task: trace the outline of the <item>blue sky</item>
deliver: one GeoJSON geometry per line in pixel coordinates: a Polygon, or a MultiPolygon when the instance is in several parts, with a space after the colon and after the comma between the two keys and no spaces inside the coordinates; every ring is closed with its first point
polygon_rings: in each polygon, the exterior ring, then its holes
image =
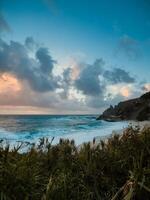
{"type": "MultiPolygon", "coordinates": [[[[1,2],[1,11],[10,28],[10,31],[1,33],[2,38],[5,42],[9,43],[10,40],[23,44],[27,37],[32,37],[40,47],[41,46],[48,48],[51,55],[57,62],[58,71],[70,66],[70,58],[82,63],[91,64],[97,59],[103,58],[105,64],[104,68],[120,68],[127,72],[137,80],[135,81],[137,85],[143,80],[145,84],[149,84],[150,80],[150,17],[150,0],[144,0],[78,0],[74,1],[64,0],[6,0],[1,2]]],[[[75,88],[85,95],[81,88],[75,88]]],[[[133,95],[137,95],[137,91],[133,95]]]]}

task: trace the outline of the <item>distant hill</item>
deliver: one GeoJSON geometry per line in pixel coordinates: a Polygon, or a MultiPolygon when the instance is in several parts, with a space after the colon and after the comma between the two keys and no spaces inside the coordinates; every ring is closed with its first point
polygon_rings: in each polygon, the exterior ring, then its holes
{"type": "Polygon", "coordinates": [[[150,120],[150,92],[148,92],[141,96],[141,97],[129,100],[122,102],[121,102],[117,105],[113,107],[114,106],[111,106],[102,113],[97,119],[98,120],[114,121],[127,120],[137,120],[139,121],[150,120]]]}

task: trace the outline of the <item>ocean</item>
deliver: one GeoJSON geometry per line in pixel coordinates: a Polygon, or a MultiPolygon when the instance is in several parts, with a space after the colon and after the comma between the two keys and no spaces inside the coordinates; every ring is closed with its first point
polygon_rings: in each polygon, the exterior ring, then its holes
{"type": "Polygon", "coordinates": [[[96,137],[104,137],[111,134],[115,130],[119,130],[123,128],[127,127],[128,123],[123,121],[124,122],[115,122],[97,121],[95,115],[0,115],[0,139],[8,141],[11,145],[21,141],[27,142],[36,143],[40,140],[38,139],[45,137],[51,140],[54,136],[53,144],[57,144],[61,138],[66,139],[74,139],[77,146],[84,142],[92,141],[96,137]]]}

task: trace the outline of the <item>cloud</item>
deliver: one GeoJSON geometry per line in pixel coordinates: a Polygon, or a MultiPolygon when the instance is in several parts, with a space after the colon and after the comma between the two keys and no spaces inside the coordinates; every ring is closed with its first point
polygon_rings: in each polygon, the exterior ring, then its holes
{"type": "Polygon", "coordinates": [[[106,85],[104,93],[97,96],[87,96],[86,99],[86,105],[95,109],[102,110],[102,111],[109,107],[111,105],[115,105],[122,101],[126,101],[125,100],[134,98],[139,96],[144,93],[142,91],[139,87],[138,89],[138,85],[134,84],[129,84],[119,83],[117,84],[112,85],[110,84],[106,85]]]}
{"type": "Polygon", "coordinates": [[[106,101],[105,103],[104,96],[102,95],[98,95],[96,96],[92,97],[94,96],[88,96],[86,99],[86,105],[90,107],[98,109],[96,108],[104,108],[108,106],[107,103],[106,101]]]}
{"type": "Polygon", "coordinates": [[[56,93],[55,96],[53,92],[42,93],[32,90],[31,86],[30,88],[28,82],[19,80],[13,75],[9,73],[4,73],[0,75],[0,105],[15,106],[26,106],[41,107],[46,108],[51,107],[56,108],[57,105],[58,107],[59,97],[56,93]]]}
{"type": "Polygon", "coordinates": [[[70,88],[72,84],[71,77],[71,68],[70,67],[66,69],[63,71],[62,77],[61,88],[61,89],[59,93],[59,95],[60,95],[62,99],[67,99],[68,97],[69,88],[70,88]]]}
{"type": "Polygon", "coordinates": [[[113,68],[111,69],[104,67],[104,63],[103,59],[98,59],[92,64],[94,65],[84,64],[84,65],[83,69],[80,71],[79,78],[76,79],[74,83],[75,87],[79,90],[83,92],[83,94],[87,95],[88,96],[96,96],[103,95],[103,93],[105,93],[107,85],[113,84],[113,85],[121,83],[125,83],[127,84],[136,82],[135,78],[130,75],[129,72],[126,71],[120,68],[113,68]]]}
{"type": "Polygon", "coordinates": [[[54,67],[54,63],[56,63],[49,54],[49,52],[47,48],[39,48],[36,53],[36,58],[39,60],[40,64],[40,68],[43,73],[48,73],[48,74],[52,73],[53,67],[54,67]]]}
{"type": "Polygon", "coordinates": [[[120,68],[115,68],[111,70],[106,70],[104,73],[104,77],[109,81],[114,84],[121,83],[133,83],[135,82],[135,78],[131,77],[129,73],[129,72],[126,71],[120,68]]]}
{"type": "Polygon", "coordinates": [[[62,98],[66,98],[69,97],[70,89],[71,91],[73,87],[75,92],[74,83],[78,77],[84,65],[83,63],[79,63],[74,60],[73,61],[73,62],[70,67],[64,69],[63,73],[62,74],[62,86],[63,90],[60,94],[62,98]]]}
{"type": "Polygon", "coordinates": [[[25,45],[29,50],[33,50],[37,45],[33,38],[34,37],[27,37],[25,40],[25,45]]]}
{"type": "Polygon", "coordinates": [[[79,78],[75,80],[75,86],[78,90],[82,91],[85,95],[89,95],[96,96],[101,93],[102,93],[103,89],[104,89],[104,85],[101,85],[99,78],[99,75],[102,74],[103,70],[104,62],[102,59],[97,59],[93,64],[93,65],[86,64],[83,68],[79,75],[79,78]]]}
{"type": "Polygon", "coordinates": [[[107,97],[108,95],[110,99],[112,99],[116,96],[119,95],[123,97],[124,98],[129,98],[133,92],[134,90],[134,86],[133,84],[129,84],[125,83],[127,84],[121,83],[117,83],[119,84],[111,85],[107,85],[107,97]]]}
{"type": "Polygon", "coordinates": [[[118,44],[117,49],[116,51],[117,55],[124,55],[130,60],[134,60],[140,57],[141,56],[141,52],[138,41],[132,38],[127,35],[123,35],[120,39],[118,44]]]}
{"type": "Polygon", "coordinates": [[[104,109],[111,105],[114,105],[119,102],[127,99],[132,97],[134,93],[136,90],[135,85],[130,83],[130,84],[119,83],[117,84],[110,84],[106,82],[105,89],[102,93],[96,96],[87,96],[85,102],[86,100],[86,105],[95,108],[102,108],[104,109]]]}
{"type": "Polygon", "coordinates": [[[10,28],[7,22],[1,12],[0,15],[0,33],[3,32],[10,32],[11,29],[10,28]]]}
{"type": "Polygon", "coordinates": [[[11,40],[9,44],[4,41],[0,38],[0,73],[11,73],[15,75],[18,79],[27,81],[32,89],[36,91],[41,92],[53,91],[57,88],[59,87],[58,82],[58,77],[55,77],[52,72],[54,67],[55,62],[50,55],[47,48],[42,47],[37,50],[35,54],[35,58],[31,58],[28,53],[26,46],[18,42],[12,41],[11,40]]]}
{"type": "Polygon", "coordinates": [[[146,91],[144,92],[149,92],[150,90],[150,83],[146,83],[142,86],[142,90],[146,91]]]}
{"type": "Polygon", "coordinates": [[[81,63],[76,64],[77,68],[79,68],[78,75],[75,79],[71,79],[72,70],[68,68],[65,71],[65,78],[67,86],[70,85],[76,90],[79,92],[83,92],[81,96],[84,101],[83,101],[87,107],[94,108],[92,109],[96,111],[97,107],[98,108],[103,110],[111,104],[114,105],[120,101],[122,101],[135,96],[133,95],[136,94],[140,94],[141,91],[137,91],[135,85],[137,84],[137,80],[128,72],[123,69],[117,67],[113,68],[106,66],[104,61],[101,57],[101,59],[97,59],[93,64],[81,63]],[[136,92],[133,91],[136,90],[136,92]]]}
{"type": "Polygon", "coordinates": [[[5,0],[0,0],[0,36],[1,34],[1,33],[6,32],[10,32],[11,30],[11,29],[7,21],[6,20],[2,11],[3,5],[3,1],[5,0]]]}
{"type": "Polygon", "coordinates": [[[27,37],[24,44],[14,41],[6,42],[0,38],[0,105],[7,106],[22,107],[22,106],[43,108],[44,112],[48,111],[54,113],[88,113],[97,112],[97,109],[104,109],[111,104],[114,104],[129,97],[133,92],[132,87],[136,82],[135,78],[131,76],[128,72],[120,68],[109,68],[105,63],[103,59],[96,59],[93,64],[84,63],[79,61],[73,64],[61,71],[59,76],[54,75],[53,70],[55,72],[56,62],[49,53],[49,49],[35,44],[36,43],[32,37],[27,37]]]}

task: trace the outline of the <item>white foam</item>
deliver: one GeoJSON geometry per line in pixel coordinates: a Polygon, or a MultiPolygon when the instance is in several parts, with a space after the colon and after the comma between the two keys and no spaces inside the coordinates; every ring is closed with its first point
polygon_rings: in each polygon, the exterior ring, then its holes
{"type": "MultiPolygon", "coordinates": [[[[113,130],[117,131],[125,127],[127,127],[128,123],[129,122],[113,122],[97,121],[94,119],[81,118],[77,121],[77,116],[73,122],[73,117],[71,117],[71,125],[70,122],[68,124],[69,117],[63,121],[63,117],[61,117],[61,123],[58,123],[58,118],[56,123],[54,118],[53,117],[54,124],[51,125],[53,126],[43,126],[38,128],[34,131],[28,129],[28,127],[32,127],[29,120],[27,127],[23,125],[22,126],[24,130],[20,132],[18,131],[20,130],[16,130],[16,132],[12,131],[7,131],[3,128],[0,128],[0,139],[8,140],[11,144],[15,144],[15,142],[20,141],[35,143],[39,141],[39,138],[41,138],[45,137],[50,138],[54,137],[53,145],[59,142],[60,138],[72,140],[72,139],[75,141],[76,145],[80,145],[84,142],[92,141],[94,139],[93,138],[106,136],[111,134],[113,130]]],[[[37,128],[39,122],[37,120],[37,128]]],[[[14,125],[13,122],[12,125],[14,125]]]]}

